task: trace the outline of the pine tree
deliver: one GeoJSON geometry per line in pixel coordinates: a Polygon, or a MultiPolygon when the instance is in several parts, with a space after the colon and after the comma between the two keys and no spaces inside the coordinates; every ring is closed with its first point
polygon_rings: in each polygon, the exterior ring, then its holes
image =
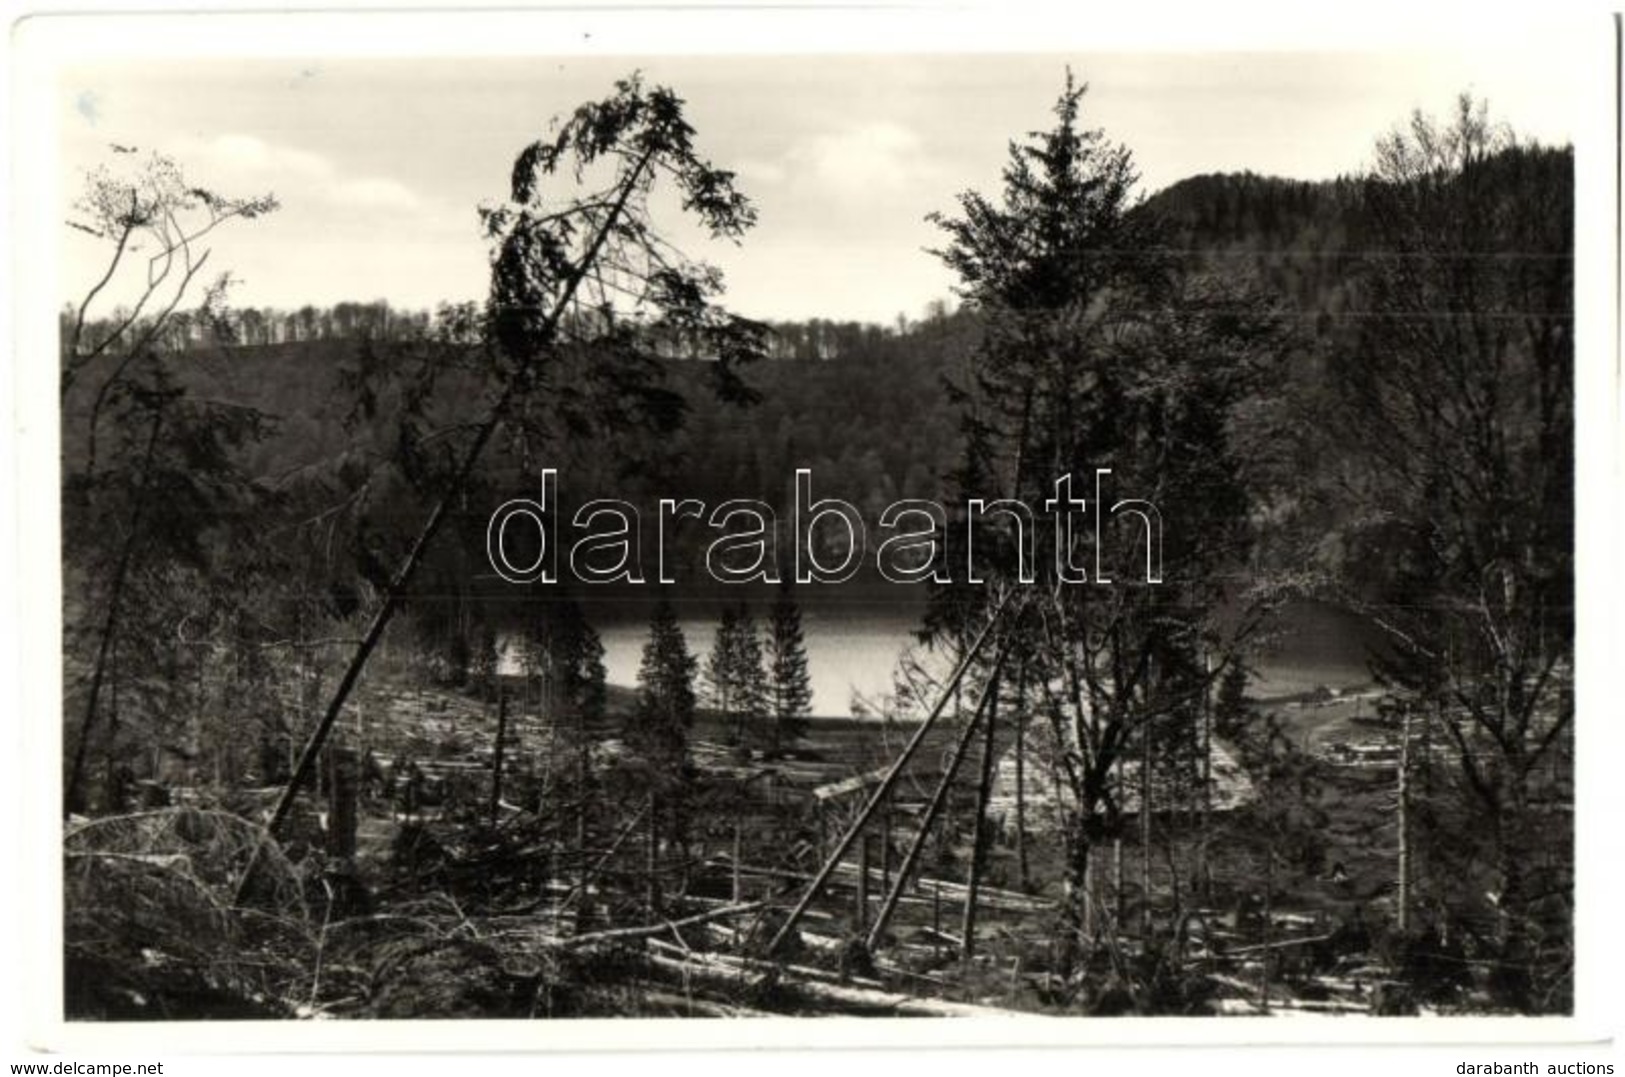
{"type": "Polygon", "coordinates": [[[667,780],[679,780],[687,759],[687,739],[694,720],[696,701],[694,682],[698,663],[689,651],[674,610],[669,601],[662,599],[652,614],[649,639],[644,648],[638,679],[639,691],[637,709],[627,731],[627,740],[634,753],[667,780]]]}
{"type": "Polygon", "coordinates": [[[771,609],[768,662],[767,696],[770,718],[770,754],[776,757],[792,742],[806,735],[812,696],[809,671],[799,607],[794,600],[790,582],[786,576],[771,609]]]}
{"type": "Polygon", "coordinates": [[[740,719],[739,731],[741,743],[763,729],[768,710],[768,685],[760,636],[748,606],[741,602],[738,611],[738,630],[735,642],[735,671],[740,719]]]}
{"type": "Polygon", "coordinates": [[[549,602],[541,615],[531,625],[526,664],[529,675],[545,683],[545,708],[550,716],[573,735],[586,738],[594,725],[602,720],[607,710],[607,678],[602,640],[585,618],[579,603],[571,597],[549,602]]]}
{"type": "Polygon", "coordinates": [[[644,648],[640,669],[638,704],[625,738],[636,760],[646,768],[647,852],[646,903],[653,914],[661,905],[662,848],[667,841],[686,847],[688,834],[688,736],[693,724],[696,706],[695,681],[697,661],[690,652],[670,602],[662,598],[653,612],[649,639],[644,648]]]}
{"type": "Polygon", "coordinates": [[[736,637],[738,632],[737,607],[730,605],[723,608],[705,667],[705,702],[722,720],[729,742],[736,743],[735,717],[737,702],[735,695],[735,680],[732,674],[736,637]]]}
{"type": "Polygon", "coordinates": [[[607,674],[604,662],[605,651],[599,635],[581,615],[580,607],[574,601],[565,605],[565,619],[560,636],[562,685],[565,703],[577,729],[585,737],[594,724],[602,720],[607,710],[607,674]]]}
{"type": "MultiPolygon", "coordinates": [[[[1251,534],[1244,525],[1251,494],[1231,413],[1264,388],[1285,349],[1280,324],[1262,300],[1213,280],[1182,277],[1161,221],[1134,208],[1136,173],[1130,152],[1081,122],[1084,91],[1069,75],[1049,128],[1011,146],[998,199],[970,191],[959,198],[959,216],[934,215],[950,241],[938,254],[959,279],[958,291],[984,324],[967,379],[955,387],[967,450],[952,485],[987,484],[967,494],[1024,502],[1035,521],[1044,519],[1058,479],[1110,468],[1109,491],[1130,491],[1153,506],[1178,506],[1180,517],[1203,525],[1135,532],[1117,522],[1060,537],[1053,528],[1034,525],[1026,545],[1043,586],[1025,591],[1015,653],[1039,677],[1069,686],[1044,709],[1056,745],[1066,746],[1055,767],[1061,779],[1066,898],[1061,909],[1061,968],[1069,970],[1086,937],[1084,901],[1099,821],[1113,813],[1110,787],[1127,746],[1150,747],[1152,729],[1167,737],[1194,718],[1193,656],[1203,639],[1231,651],[1256,624],[1260,599],[1250,596],[1238,628],[1219,619],[1227,571],[1248,562],[1251,534]],[[1150,553],[1155,530],[1159,567],[1154,581],[1150,553]],[[1090,586],[1075,586],[1082,569],[1090,586]]],[[[939,587],[926,636],[962,640],[984,620],[980,595],[939,587]]],[[[1013,528],[975,533],[977,572],[993,588],[1010,585],[1020,562],[1013,528]]]]}
{"type": "Polygon", "coordinates": [[[768,693],[761,646],[753,619],[744,602],[724,609],[707,665],[706,678],[710,703],[727,725],[729,742],[736,746],[746,746],[753,730],[759,727],[768,706],[768,693]]]}
{"type": "Polygon", "coordinates": [[[537,627],[537,646],[550,681],[550,703],[556,730],[564,734],[565,749],[573,771],[574,841],[578,855],[586,856],[591,821],[599,815],[594,806],[597,785],[593,771],[592,749],[595,729],[601,725],[607,710],[607,680],[602,642],[573,599],[563,599],[537,627]]]}
{"type": "Polygon", "coordinates": [[[1249,715],[1249,709],[1246,697],[1248,674],[1246,668],[1238,662],[1228,666],[1220,680],[1214,712],[1214,722],[1217,732],[1224,737],[1233,737],[1243,729],[1249,715]]]}

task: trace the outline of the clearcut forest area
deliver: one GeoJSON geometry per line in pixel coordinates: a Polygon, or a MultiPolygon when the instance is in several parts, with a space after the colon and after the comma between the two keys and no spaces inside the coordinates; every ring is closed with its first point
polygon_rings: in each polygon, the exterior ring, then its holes
{"type": "Polygon", "coordinates": [[[749,245],[768,213],[687,109],[682,90],[630,75],[592,99],[543,102],[560,119],[512,146],[512,172],[477,220],[490,253],[488,299],[419,310],[369,300],[289,309],[238,304],[218,273],[291,205],[266,192],[199,188],[186,158],[116,144],[78,181],[68,228],[101,259],[61,309],[62,757],[65,1011],[69,1020],[1056,1015],[1563,1014],[1573,1009],[1573,150],[1523,137],[1470,96],[1371,132],[1336,180],[1212,172],[1148,191],[1137,175],[1132,130],[1097,130],[1090,92],[1057,66],[1051,104],[1009,135],[999,178],[929,212],[955,294],[889,323],[748,318],[730,308],[726,280],[679,248],[691,232],[749,245]]]}

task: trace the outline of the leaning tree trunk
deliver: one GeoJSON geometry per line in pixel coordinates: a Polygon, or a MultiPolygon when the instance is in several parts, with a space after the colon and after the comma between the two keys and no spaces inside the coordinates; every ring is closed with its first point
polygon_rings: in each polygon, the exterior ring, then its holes
{"type": "MultiPolygon", "coordinates": [[[[453,505],[467,489],[478,462],[521,389],[529,380],[528,373],[542,351],[550,344],[560,322],[584,279],[595,270],[600,249],[620,223],[625,206],[649,165],[654,152],[652,148],[644,153],[620,188],[619,195],[543,323],[538,334],[540,343],[519,359],[518,369],[511,375],[498,400],[476,428],[452,478],[425,521],[399,569],[392,578],[381,604],[351,659],[319,723],[306,744],[265,828],[274,837],[290,812],[298,792],[314,768],[315,762],[345,703],[401,603],[410,582],[453,505]]],[[[250,873],[245,871],[244,885],[250,873]]]]}
{"type": "Polygon", "coordinates": [[[70,813],[83,808],[82,789],[84,766],[89,743],[94,727],[100,693],[109,666],[112,643],[117,630],[117,622],[132,563],[144,509],[149,499],[147,492],[155,452],[162,426],[162,411],[154,411],[152,426],[144,453],[140,489],[130,517],[129,527],[116,569],[104,619],[86,707],[65,792],[65,804],[70,813]]]}

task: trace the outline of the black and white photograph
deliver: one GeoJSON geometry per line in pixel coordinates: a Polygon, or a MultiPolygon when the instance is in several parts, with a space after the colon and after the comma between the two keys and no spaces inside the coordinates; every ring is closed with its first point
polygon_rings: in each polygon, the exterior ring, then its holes
{"type": "Polygon", "coordinates": [[[732,1044],[817,1043],[820,1027],[1007,1028],[1038,1022],[1068,1040],[1176,1025],[1186,1037],[1329,1040],[1578,1038],[1612,905],[1577,836],[1618,824],[1592,795],[1612,722],[1609,539],[1618,493],[1616,22],[1604,14],[1465,29],[1276,38],[1258,15],[1197,46],[1174,30],[1092,35],[1082,10],[975,37],[948,11],[888,16],[920,36],[781,29],[770,11],[692,13],[669,10],[456,16],[402,45],[403,16],[39,15],[13,26],[18,72],[44,72],[13,109],[13,262],[19,519],[20,805],[42,865],[23,988],[61,1036],[213,1028],[410,1030],[506,1019],[504,1044],[545,1048],[547,1029],[726,1028],[732,1044]],[[749,49],[709,35],[733,18],[749,49]]]}

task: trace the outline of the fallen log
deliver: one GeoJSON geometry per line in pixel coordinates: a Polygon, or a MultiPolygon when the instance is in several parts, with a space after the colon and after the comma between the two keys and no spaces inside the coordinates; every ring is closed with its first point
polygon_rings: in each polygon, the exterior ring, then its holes
{"type": "Polygon", "coordinates": [[[813,798],[820,802],[866,789],[885,780],[891,768],[889,764],[868,772],[816,787],[812,791],[813,798]]]}
{"type": "Polygon", "coordinates": [[[736,968],[741,974],[752,973],[766,976],[770,973],[788,973],[811,980],[836,984],[846,983],[883,990],[885,985],[879,981],[850,975],[843,980],[839,973],[830,970],[790,963],[759,962],[741,955],[708,952],[700,953],[657,939],[650,939],[648,945],[653,950],[678,959],[699,959],[714,965],[736,968]]]}
{"type": "Polygon", "coordinates": [[[767,1011],[731,1004],[724,1004],[686,994],[681,995],[669,992],[656,991],[646,994],[642,1001],[646,1004],[664,1005],[688,1010],[688,1016],[700,1016],[724,1018],[762,1018],[775,1016],[767,1011]]]}
{"type": "MultiPolygon", "coordinates": [[[[1016,891],[983,886],[978,891],[979,907],[992,910],[1025,913],[1044,913],[1053,911],[1055,902],[1016,891]]],[[[900,901],[930,901],[929,896],[920,897],[920,891],[927,895],[934,889],[949,900],[962,900],[969,894],[965,884],[934,878],[915,878],[913,886],[916,893],[900,895],[900,901]]],[[[740,863],[737,868],[742,875],[776,878],[795,881],[811,881],[813,875],[793,870],[740,863]]],[[[829,881],[856,881],[858,866],[842,862],[832,870],[829,881]]],[[[733,869],[731,858],[724,852],[708,859],[705,866],[733,869]]]]}
{"type": "Polygon", "coordinates": [[[1371,1005],[1349,1001],[1327,1000],[1305,1000],[1287,997],[1283,999],[1272,998],[1269,1005],[1272,1010],[1284,1010],[1311,1013],[1346,1014],[1366,1014],[1371,1012],[1371,1005]]]}
{"type": "Polygon", "coordinates": [[[819,983],[794,983],[792,989],[824,1002],[901,1016],[953,1017],[1000,1016],[1019,1016],[1016,1012],[996,1008],[893,993],[869,988],[819,983]]]}
{"type": "MultiPolygon", "coordinates": [[[[978,888],[979,900],[981,896],[989,896],[1012,904],[1031,906],[1034,911],[1045,911],[1054,907],[1054,902],[1017,891],[1005,889],[983,886],[978,888]]],[[[940,890],[946,896],[956,895],[961,896],[968,894],[968,887],[964,884],[951,880],[932,877],[922,877],[917,879],[916,886],[922,889],[933,888],[940,890]]]]}
{"type": "MultiPolygon", "coordinates": [[[[1019,892],[981,886],[978,890],[978,904],[981,908],[1001,911],[1039,913],[1053,911],[1054,903],[1019,892]]],[[[916,877],[912,886],[918,892],[929,893],[934,890],[946,899],[962,901],[968,899],[969,889],[965,884],[932,877],[916,877]]],[[[848,877],[856,878],[859,868],[844,863],[837,868],[835,875],[843,880],[848,877]]]]}
{"type": "Polygon", "coordinates": [[[934,1017],[1023,1016],[1017,1012],[984,1006],[899,994],[878,989],[791,978],[785,975],[787,968],[764,962],[745,962],[746,958],[726,963],[715,960],[718,955],[691,955],[685,959],[650,953],[645,956],[653,967],[681,977],[686,984],[698,982],[726,991],[753,990],[765,982],[770,973],[779,974],[772,986],[781,996],[849,1014],[934,1017]]]}
{"type": "Polygon", "coordinates": [[[1291,939],[1227,949],[1214,956],[1227,957],[1235,957],[1265,951],[1312,944],[1330,940],[1332,936],[1328,935],[1291,939]]]}
{"type": "Polygon", "coordinates": [[[610,942],[649,938],[677,929],[710,921],[760,910],[766,906],[767,902],[758,901],[735,905],[730,905],[677,919],[632,927],[610,929],[570,937],[560,941],[565,948],[574,949],[610,942]]]}
{"type": "Polygon", "coordinates": [[[1256,994],[1257,990],[1257,985],[1227,975],[1216,973],[1208,973],[1207,978],[1217,984],[1243,993],[1247,995],[1256,994]]]}
{"type": "Polygon", "coordinates": [[[963,941],[961,937],[942,930],[922,926],[913,930],[914,938],[936,943],[956,949],[962,947],[963,941]]]}

